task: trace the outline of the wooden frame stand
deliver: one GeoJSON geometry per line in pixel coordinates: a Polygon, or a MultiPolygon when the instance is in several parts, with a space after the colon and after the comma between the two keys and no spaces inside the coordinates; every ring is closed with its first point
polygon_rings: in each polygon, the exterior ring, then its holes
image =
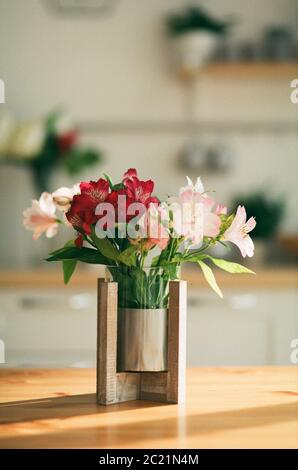
{"type": "Polygon", "coordinates": [[[102,279],[98,279],[98,320],[97,343],[97,400],[99,404],[107,405],[132,400],[147,400],[170,403],[180,403],[184,401],[185,397],[186,342],[186,281],[170,281],[169,294],[168,325],[168,334],[167,371],[161,372],[117,372],[117,290],[118,286],[116,282],[106,282],[102,279]]]}

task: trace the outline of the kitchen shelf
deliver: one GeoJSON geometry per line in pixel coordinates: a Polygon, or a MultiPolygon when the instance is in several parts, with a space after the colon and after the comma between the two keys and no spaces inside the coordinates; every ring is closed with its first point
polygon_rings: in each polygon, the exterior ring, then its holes
{"type": "Polygon", "coordinates": [[[286,78],[293,79],[298,77],[298,62],[213,62],[201,68],[195,69],[182,68],[179,72],[180,77],[185,80],[193,79],[200,76],[216,79],[281,79],[286,78]]]}
{"type": "Polygon", "coordinates": [[[270,120],[257,120],[241,121],[237,120],[223,121],[218,121],[168,120],[145,120],[139,119],[137,120],[123,120],[107,121],[93,120],[77,121],[76,126],[82,133],[89,134],[99,134],[103,135],[108,134],[144,134],[148,135],[165,134],[189,133],[190,129],[192,132],[209,133],[217,132],[232,133],[238,132],[251,133],[259,132],[280,133],[297,133],[297,122],[293,120],[283,120],[278,121],[270,120]]]}
{"type": "MultiPolygon", "coordinates": [[[[293,267],[283,267],[264,267],[256,268],[257,275],[243,274],[236,276],[217,270],[216,275],[217,280],[222,288],[269,288],[280,289],[297,288],[298,284],[298,269],[293,267]]],[[[4,289],[11,288],[16,289],[35,288],[65,288],[63,281],[62,269],[41,269],[32,270],[0,270],[0,289],[4,289]]],[[[74,275],[69,285],[66,289],[73,288],[95,289],[97,277],[104,277],[104,267],[97,266],[97,269],[78,269],[74,275]]],[[[185,267],[182,273],[182,279],[189,281],[189,288],[203,288],[208,289],[208,285],[204,279],[202,274],[197,267],[185,267]]]]}

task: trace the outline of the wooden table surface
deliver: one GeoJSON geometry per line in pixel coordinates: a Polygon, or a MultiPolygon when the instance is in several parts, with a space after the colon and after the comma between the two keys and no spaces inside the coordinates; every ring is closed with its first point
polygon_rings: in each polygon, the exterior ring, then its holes
{"type": "Polygon", "coordinates": [[[112,405],[107,407],[97,405],[95,395],[95,369],[0,369],[0,448],[192,448],[298,448],[298,366],[288,367],[202,368],[187,370],[187,399],[185,405],[169,405],[138,401],[112,405]]]}

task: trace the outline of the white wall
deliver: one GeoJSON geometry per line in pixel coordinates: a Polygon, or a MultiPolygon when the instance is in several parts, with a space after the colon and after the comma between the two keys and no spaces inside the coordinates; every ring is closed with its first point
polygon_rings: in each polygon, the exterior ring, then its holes
{"type": "MultiPolygon", "coordinates": [[[[188,1],[176,0],[119,0],[112,14],[97,19],[69,18],[56,17],[49,12],[43,0],[0,0],[0,76],[6,84],[6,107],[22,119],[47,112],[57,105],[64,104],[74,118],[80,120],[181,120],[187,118],[187,94],[184,86],[175,76],[169,67],[167,42],[165,38],[162,21],[164,14],[176,6],[184,6],[188,1]]],[[[297,134],[291,133],[258,132],[244,133],[235,132],[222,135],[211,132],[201,134],[202,141],[211,143],[224,140],[232,148],[233,166],[229,173],[219,176],[208,176],[206,186],[217,190],[218,198],[226,202],[238,190],[248,190],[265,185],[275,193],[285,193],[288,199],[288,212],[284,225],[284,231],[298,231],[298,219],[294,216],[298,194],[297,175],[297,134]]],[[[242,80],[208,81],[197,81],[194,103],[195,114],[199,119],[243,121],[298,121],[298,107],[289,102],[289,79],[250,81],[242,80]]],[[[106,153],[106,162],[97,170],[109,172],[117,179],[126,167],[137,166],[142,176],[156,179],[159,194],[172,193],[184,182],[184,174],[175,163],[178,152],[187,139],[187,132],[165,133],[86,135],[82,139],[102,146],[106,153]]],[[[29,236],[21,227],[21,209],[26,206],[31,194],[29,175],[20,170],[0,167],[1,248],[0,261],[4,264],[25,264],[32,259],[32,244],[29,236]]],[[[297,0],[254,0],[249,2],[233,0],[210,0],[205,4],[217,15],[235,13],[237,20],[233,35],[243,38],[257,37],[265,24],[285,24],[295,30],[297,0]]],[[[59,174],[55,184],[66,183],[67,178],[59,174]]],[[[89,170],[85,176],[95,176],[89,170]]]]}

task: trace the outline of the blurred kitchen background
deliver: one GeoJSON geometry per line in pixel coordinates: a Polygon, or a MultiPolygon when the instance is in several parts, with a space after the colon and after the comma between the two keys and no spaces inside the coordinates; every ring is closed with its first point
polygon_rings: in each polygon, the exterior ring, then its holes
{"type": "MultiPolygon", "coordinates": [[[[91,366],[95,364],[96,334],[96,278],[100,269],[83,266],[68,287],[64,287],[60,268],[41,261],[49,251],[61,245],[66,235],[60,234],[57,239],[32,241],[31,236],[22,226],[22,212],[42,188],[52,190],[85,179],[96,179],[103,173],[111,174],[116,181],[128,167],[137,167],[142,177],[155,179],[158,196],[173,195],[185,181],[185,176],[202,176],[207,190],[216,188],[218,200],[229,205],[244,203],[250,215],[257,216],[256,257],[248,263],[257,270],[257,276],[237,276],[215,273],[225,295],[223,301],[210,291],[196,266],[183,271],[189,282],[188,341],[188,365],[228,365],[291,364],[292,341],[298,337],[298,222],[297,211],[298,189],[298,105],[293,98],[298,81],[298,0],[212,0],[204,1],[170,0],[0,0],[0,79],[5,83],[5,103],[0,103],[0,200],[1,222],[0,255],[0,339],[5,343],[5,366],[91,366]]],[[[239,261],[237,252],[232,249],[230,257],[239,261]]]]}

